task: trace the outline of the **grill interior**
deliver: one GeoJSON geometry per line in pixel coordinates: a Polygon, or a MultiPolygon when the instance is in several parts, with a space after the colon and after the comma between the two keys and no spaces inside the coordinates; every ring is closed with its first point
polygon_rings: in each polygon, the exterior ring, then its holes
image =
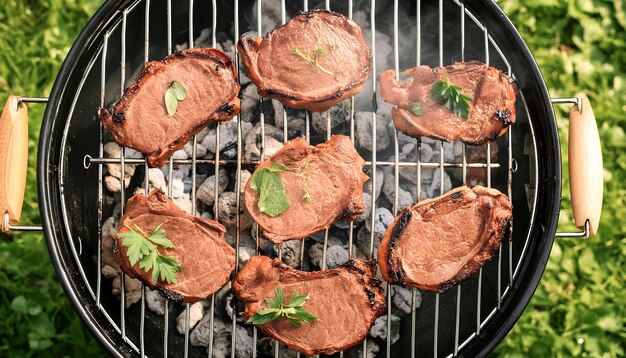
{"type": "MultiPolygon", "coordinates": [[[[317,145],[335,134],[346,134],[359,143],[358,119],[368,112],[372,148],[377,148],[380,126],[389,127],[390,116],[374,89],[380,69],[395,68],[396,72],[417,65],[443,66],[454,61],[479,60],[517,77],[515,70],[477,14],[471,12],[459,1],[426,2],[390,0],[385,2],[352,0],[338,4],[329,2],[266,0],[256,2],[204,1],[139,0],[131,3],[124,11],[110,15],[106,33],[77,86],[64,131],[59,176],[64,221],[73,257],[79,267],[76,277],[92,295],[94,308],[102,312],[113,329],[106,334],[121,335],[128,345],[119,350],[151,356],[234,356],[245,351],[254,356],[300,356],[275,343],[268,353],[268,339],[252,328],[252,345],[246,349],[234,333],[227,337],[210,330],[207,348],[190,346],[190,306],[165,302],[165,316],[146,310],[146,294],[142,287],[140,301],[125,309],[125,291],[121,290],[120,298],[111,293],[112,279],[103,278],[101,237],[104,219],[124,210],[123,204],[137,185],[148,191],[148,168],[144,159],[135,157],[105,158],[103,145],[111,140],[99,123],[96,108],[112,105],[135,79],[146,61],[161,59],[170,53],[194,43],[202,29],[209,29],[209,46],[234,42],[246,31],[265,32],[287,21],[299,10],[326,8],[352,17],[361,16],[361,25],[374,59],[373,70],[366,89],[337,109],[331,109],[316,120],[315,114],[273,106],[271,100],[262,100],[251,110],[252,124],[259,124],[260,159],[244,159],[243,113],[235,119],[237,139],[234,148],[216,150],[214,158],[197,158],[197,137],[192,140],[193,151],[189,159],[171,159],[166,166],[167,195],[172,195],[175,169],[190,165],[190,189],[191,213],[199,216],[196,197],[199,176],[216,174],[224,167],[231,178],[230,190],[243,187],[242,170],[252,170],[265,156],[268,122],[282,115],[282,141],[300,136],[317,145]],[[126,164],[137,167],[128,189],[113,194],[105,188],[106,164],[120,164],[121,178],[125,177],[126,164]],[[184,334],[176,333],[176,316],[185,314],[184,334]],[[293,118],[304,119],[304,128],[288,128],[293,118]],[[225,353],[217,349],[219,340],[227,340],[231,351],[225,353]],[[237,152],[234,156],[223,154],[233,149],[237,152]]],[[[503,241],[497,258],[483,267],[476,276],[443,294],[410,290],[409,313],[399,313],[391,290],[387,289],[388,317],[396,314],[400,321],[386,320],[386,336],[368,339],[362,345],[345,352],[346,356],[364,356],[376,346],[378,356],[455,356],[475,338],[499,309],[513,282],[518,279],[518,269],[525,256],[533,223],[537,184],[536,141],[524,95],[521,90],[517,102],[517,123],[494,143],[480,147],[484,154],[481,160],[469,160],[464,144],[459,155],[448,159],[444,143],[411,138],[415,148],[407,155],[407,139],[395,131],[387,138],[391,142],[385,150],[359,149],[371,182],[372,192],[385,178],[380,172],[393,174],[394,199],[371,195],[371,210],[366,220],[373,229],[378,219],[376,208],[386,208],[395,216],[400,210],[398,194],[407,176],[414,176],[414,202],[424,199],[423,178],[432,174],[431,186],[438,189],[434,196],[467,182],[469,173],[484,173],[484,185],[496,188],[509,196],[514,205],[514,224],[508,241],[503,241]],[[422,152],[425,142],[438,153],[426,161],[422,152]],[[395,329],[400,331],[399,338],[392,344],[395,329]]],[[[370,230],[367,249],[356,249],[357,233],[367,223],[361,222],[332,228],[297,245],[301,265],[313,242],[319,241],[323,249],[319,269],[327,269],[329,240],[338,235],[344,239],[348,257],[375,257],[377,241],[375,229],[370,230]]],[[[210,327],[214,326],[215,312],[224,310],[224,303],[213,295],[207,302],[210,327]]],[[[242,215],[236,215],[232,231],[239,265],[242,215]]],[[[215,175],[214,208],[206,207],[220,222],[218,175],[215,175]]],[[[240,308],[235,306],[227,322],[232,332],[245,325],[235,319],[240,308]]],[[[264,252],[264,238],[256,229],[253,234],[255,253],[264,252]]],[[[213,125],[216,132],[215,148],[221,148],[220,130],[225,124],[213,125]]],[[[236,195],[235,209],[238,214],[243,208],[242,196],[236,195]]],[[[283,257],[283,246],[271,249],[274,256],[283,257]]],[[[127,279],[121,274],[122,286],[127,279]]]]}

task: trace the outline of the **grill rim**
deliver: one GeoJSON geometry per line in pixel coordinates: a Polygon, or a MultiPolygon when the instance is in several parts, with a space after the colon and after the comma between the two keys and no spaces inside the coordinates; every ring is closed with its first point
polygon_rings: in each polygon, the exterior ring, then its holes
{"type": "MultiPolygon", "coordinates": [[[[545,83],[534,58],[512,23],[495,3],[486,1],[465,1],[465,6],[475,14],[490,31],[490,34],[510,41],[497,41],[505,54],[514,53],[511,62],[526,62],[511,66],[516,69],[523,68],[529,71],[533,86],[525,89],[531,94],[525,97],[537,114],[531,124],[536,127],[538,172],[537,199],[535,217],[537,221],[529,235],[528,257],[519,268],[521,278],[511,283],[511,292],[504,297],[501,308],[474,339],[459,352],[459,356],[484,356],[493,350],[508,333],[527,306],[536,289],[546,266],[553,242],[559,215],[561,190],[561,165],[560,146],[554,113],[545,83]],[[515,47],[515,52],[509,50],[515,47]]],[[[117,356],[129,356],[137,354],[115,330],[101,311],[91,302],[92,298],[76,267],[79,263],[74,261],[62,216],[62,198],[59,189],[58,165],[62,149],[62,134],[66,116],[59,115],[67,112],[71,104],[70,96],[65,96],[65,92],[71,92],[80,82],[80,75],[91,59],[84,53],[97,53],[99,45],[98,41],[105,33],[110,24],[115,23],[123,10],[133,4],[135,0],[106,1],[89,21],[73,45],[56,77],[42,123],[38,152],[38,166],[37,171],[40,212],[49,253],[58,278],[79,316],[94,335],[109,351],[117,356]]]]}

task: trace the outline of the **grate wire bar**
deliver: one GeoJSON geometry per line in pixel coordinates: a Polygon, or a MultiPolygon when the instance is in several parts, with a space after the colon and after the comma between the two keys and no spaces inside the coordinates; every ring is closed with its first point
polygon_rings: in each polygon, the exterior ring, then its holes
{"type": "MultiPolygon", "coordinates": [[[[502,167],[500,163],[491,163],[491,144],[486,144],[486,163],[468,163],[464,144],[461,164],[444,162],[444,142],[439,142],[440,156],[438,162],[421,162],[421,139],[417,137],[416,162],[404,162],[399,159],[398,132],[393,133],[394,161],[377,161],[376,148],[377,135],[376,52],[376,13],[370,12],[371,47],[373,58],[373,109],[371,113],[372,143],[372,159],[365,165],[371,168],[372,187],[376,187],[376,170],[378,166],[392,167],[394,174],[395,199],[393,203],[393,215],[398,214],[399,168],[415,168],[417,177],[417,201],[421,201],[421,171],[425,168],[439,168],[440,192],[444,191],[444,173],[446,168],[461,168],[464,185],[467,181],[467,169],[472,168],[482,168],[486,170],[487,186],[491,186],[491,170],[502,167]]],[[[103,128],[100,123],[98,157],[85,156],[86,169],[93,164],[98,164],[98,221],[97,276],[95,294],[92,290],[96,305],[129,345],[144,357],[145,351],[145,288],[142,284],[139,347],[126,335],[125,274],[121,277],[119,326],[101,303],[102,295],[101,245],[103,205],[103,164],[119,164],[124,179],[126,165],[142,165],[148,172],[146,159],[127,158],[123,147],[119,158],[103,158],[103,128]]],[[[219,199],[218,174],[221,166],[236,169],[236,211],[240,212],[241,171],[243,165],[256,165],[265,159],[265,136],[264,99],[259,99],[261,137],[259,161],[242,161],[242,128],[238,117],[234,117],[237,124],[237,160],[220,160],[220,125],[216,125],[216,158],[210,160],[196,158],[197,137],[193,137],[193,152],[191,160],[168,160],[167,194],[171,197],[172,191],[171,185],[174,165],[192,164],[192,214],[197,215],[195,204],[197,168],[198,163],[213,165],[215,170],[215,219],[219,220],[217,207],[219,199]]],[[[481,313],[481,289],[483,273],[481,268],[478,278],[478,301],[476,309],[476,332],[460,343],[459,320],[461,308],[461,286],[457,286],[455,312],[454,347],[452,356],[456,356],[460,350],[479,334],[481,329],[500,307],[509,287],[502,288],[502,247],[499,248],[497,272],[497,307],[485,317],[481,313]]],[[[137,0],[121,13],[121,20],[115,22],[103,38],[102,45],[97,55],[101,60],[100,106],[105,106],[106,65],[108,44],[112,33],[121,23],[120,89],[122,94],[126,84],[126,39],[127,17],[141,1],[137,0]]],[[[509,75],[513,75],[510,65],[488,31],[460,0],[452,0],[461,8],[461,57],[465,61],[465,19],[468,18],[484,31],[485,61],[489,65],[490,44],[507,66],[509,75]]],[[[416,346],[417,300],[418,291],[413,288],[411,303],[411,357],[415,356],[420,347],[416,346]]],[[[422,4],[417,0],[416,21],[416,63],[420,66],[422,55],[422,4]]],[[[510,128],[507,137],[507,195],[512,199],[512,177],[513,169],[512,136],[510,128]]],[[[399,74],[398,15],[398,0],[394,0],[394,24],[393,53],[395,70],[399,74]]],[[[439,0],[439,65],[444,66],[444,23],[443,0],[439,0]]],[[[439,315],[440,296],[436,293],[435,302],[433,348],[434,357],[438,357],[439,315]]],[[[145,0],[145,61],[149,60],[150,29],[149,24],[151,5],[149,0],[145,0]]],[[[167,54],[172,53],[172,1],[167,0],[167,54]]],[[[184,357],[189,355],[190,305],[185,304],[184,357]]],[[[168,357],[169,323],[169,304],[166,303],[163,338],[163,355],[168,357]]],[[[194,1],[190,0],[188,9],[189,47],[193,47],[194,33],[194,1]]],[[[511,232],[508,243],[508,281],[510,285],[515,278],[511,232]]],[[[216,47],[217,11],[217,1],[212,0],[212,45],[216,47]]],[[[350,137],[355,140],[355,105],[353,97],[350,101],[350,137]]],[[[235,41],[239,36],[239,0],[234,0],[235,41]]],[[[258,0],[256,9],[258,34],[262,34],[262,0],[258,0]]],[[[386,356],[391,357],[391,319],[387,319],[386,356]]],[[[288,140],[288,128],[289,120],[287,112],[283,107],[283,124],[284,142],[288,140]]],[[[352,259],[353,223],[349,224],[348,256],[352,259]]],[[[373,227],[375,220],[376,199],[372,194],[370,221],[373,227]]],[[[322,269],[326,269],[326,248],[328,244],[328,229],[324,236],[324,254],[322,258],[322,269]]],[[[310,141],[310,113],[305,113],[306,129],[304,135],[310,141]]],[[[328,139],[332,133],[330,110],[326,115],[327,127],[325,132],[328,139]]],[[[236,217],[236,249],[239,253],[240,218],[236,217]]],[[[253,334],[254,344],[252,357],[257,357],[258,334],[255,328],[253,334]]],[[[215,299],[213,295],[210,303],[211,327],[215,314],[215,299]]],[[[208,350],[209,358],[213,355],[213,332],[211,329],[208,350]]],[[[282,24],[286,21],[285,0],[281,0],[281,12],[282,24]]],[[[370,237],[370,259],[374,254],[374,230],[370,237]]],[[[123,189],[121,193],[121,212],[123,215],[125,198],[123,189]]],[[[233,309],[232,332],[236,330],[237,320],[233,309]]],[[[255,236],[258,255],[260,235],[258,228],[255,236]]],[[[231,342],[233,347],[237,344],[236,335],[232,333],[231,342]]],[[[363,341],[363,357],[367,354],[367,341],[363,341]]],[[[279,354],[279,346],[276,341],[274,352],[276,358],[279,354]]],[[[239,72],[239,58],[235,49],[235,61],[239,72]]],[[[387,300],[391,299],[391,287],[387,286],[387,300]]],[[[353,3],[349,0],[349,16],[352,16],[353,3]]],[[[301,246],[300,263],[304,254],[304,240],[301,246]]],[[[149,186],[146,174],[144,187],[146,194],[149,186]]],[[[376,0],[371,0],[370,7],[376,9],[376,0]]],[[[304,0],[303,9],[308,10],[308,1],[304,0]]],[[[74,250],[74,257],[79,262],[79,254],[74,250]]],[[[386,316],[391,317],[391,303],[386,316]]],[[[90,72],[96,57],[86,71],[90,72]]],[[[325,1],[326,8],[330,8],[330,1],[325,1]]],[[[91,287],[83,272],[82,278],[91,287]]],[[[231,349],[231,357],[235,357],[235,350],[231,349]]],[[[78,98],[80,90],[76,93],[74,101],[78,98]]],[[[522,260],[525,249],[518,261],[522,260]]],[[[278,247],[279,255],[283,251],[278,247]]],[[[237,268],[239,263],[237,254],[237,268]]]]}

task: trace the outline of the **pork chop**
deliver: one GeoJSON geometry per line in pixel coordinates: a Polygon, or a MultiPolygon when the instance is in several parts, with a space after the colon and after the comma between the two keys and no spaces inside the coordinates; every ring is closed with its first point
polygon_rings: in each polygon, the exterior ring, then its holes
{"type": "Polygon", "coordinates": [[[391,284],[400,284],[441,293],[473,275],[497,253],[501,240],[505,236],[512,218],[512,205],[506,196],[497,190],[478,186],[471,189],[464,186],[455,189],[439,197],[425,200],[412,207],[405,208],[389,227],[382,240],[378,252],[378,262],[384,279],[391,284]]]}
{"type": "Polygon", "coordinates": [[[360,92],[371,68],[371,55],[364,41],[361,29],[354,21],[340,14],[326,10],[315,10],[310,12],[301,12],[286,23],[261,38],[257,37],[253,39],[244,34],[238,43],[238,48],[248,76],[255,84],[260,95],[278,100],[286,106],[299,109],[306,109],[317,112],[325,111],[340,102],[360,92]]]}
{"type": "Polygon", "coordinates": [[[147,196],[138,193],[127,201],[125,211],[118,225],[113,247],[116,259],[123,271],[129,276],[140,280],[150,287],[157,290],[165,297],[171,300],[191,303],[205,299],[215,292],[226,283],[235,266],[235,250],[224,241],[226,229],[218,222],[193,216],[185,212],[156,188],[147,196]],[[128,255],[128,247],[122,245],[124,239],[118,235],[138,228],[149,234],[162,223],[161,228],[173,244],[173,248],[158,247],[159,254],[172,257],[180,262],[182,269],[178,274],[177,283],[167,283],[160,279],[154,280],[150,272],[146,272],[138,263],[131,266],[128,255]]]}
{"type": "Polygon", "coordinates": [[[261,309],[268,308],[264,298],[273,297],[276,289],[280,287],[284,289],[286,297],[290,297],[294,290],[302,294],[309,294],[309,300],[302,306],[320,320],[310,323],[304,323],[298,329],[283,317],[256,327],[291,348],[309,356],[317,354],[330,354],[347,349],[363,341],[377,317],[386,312],[386,303],[380,280],[376,278],[376,261],[354,260],[332,270],[307,272],[294,269],[283,263],[278,259],[273,260],[265,256],[253,256],[232,281],[232,289],[235,296],[245,304],[245,311],[241,314],[248,319],[261,309]]]}
{"type": "Polygon", "coordinates": [[[150,167],[162,167],[169,157],[176,151],[182,148],[190,138],[212,122],[229,120],[239,112],[240,102],[238,95],[240,88],[236,68],[229,56],[217,49],[197,48],[184,50],[170,55],[161,61],[148,62],[138,80],[126,89],[121,99],[110,109],[102,108],[99,113],[102,123],[120,146],[133,148],[145,155],[150,167]],[[173,115],[169,114],[166,105],[165,94],[175,81],[181,84],[186,91],[185,99],[177,101],[178,106],[173,115]]]}
{"type": "Polygon", "coordinates": [[[499,136],[505,133],[509,126],[515,122],[515,112],[516,88],[512,79],[501,71],[477,61],[458,62],[448,66],[431,68],[427,66],[420,66],[409,69],[402,73],[413,77],[408,81],[396,81],[394,70],[387,70],[380,75],[381,94],[385,102],[396,106],[392,111],[392,118],[397,129],[412,137],[424,136],[438,140],[451,141],[460,140],[467,144],[478,145],[493,141],[499,136]],[[469,104],[469,115],[466,119],[450,111],[438,100],[433,97],[431,90],[434,83],[444,79],[461,88],[463,93],[473,99],[469,104]],[[411,108],[415,103],[419,103],[422,113],[411,108]]]}
{"type": "Polygon", "coordinates": [[[363,184],[369,178],[362,171],[364,162],[355,149],[349,137],[341,135],[336,135],[326,142],[313,146],[300,138],[288,142],[273,156],[260,164],[246,185],[244,197],[245,204],[252,217],[263,229],[263,235],[271,241],[278,243],[288,240],[305,238],[329,227],[336,221],[352,221],[364,212],[363,195],[363,184]],[[286,171],[279,173],[285,188],[285,192],[290,204],[286,211],[274,217],[260,210],[259,205],[260,193],[251,186],[256,174],[264,168],[271,168],[276,163],[282,165],[286,171]]]}

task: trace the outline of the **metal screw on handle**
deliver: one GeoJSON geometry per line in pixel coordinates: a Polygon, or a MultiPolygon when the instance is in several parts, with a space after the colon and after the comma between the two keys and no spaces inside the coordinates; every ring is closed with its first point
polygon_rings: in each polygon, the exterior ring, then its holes
{"type": "Polygon", "coordinates": [[[7,100],[0,121],[0,155],[2,162],[0,169],[2,173],[2,192],[0,192],[0,212],[3,216],[0,229],[6,232],[24,231],[39,232],[43,230],[41,226],[24,226],[16,225],[20,218],[25,187],[28,151],[27,147],[28,135],[27,122],[28,116],[26,107],[20,103],[47,103],[48,98],[38,97],[26,97],[10,96],[7,100]]]}

